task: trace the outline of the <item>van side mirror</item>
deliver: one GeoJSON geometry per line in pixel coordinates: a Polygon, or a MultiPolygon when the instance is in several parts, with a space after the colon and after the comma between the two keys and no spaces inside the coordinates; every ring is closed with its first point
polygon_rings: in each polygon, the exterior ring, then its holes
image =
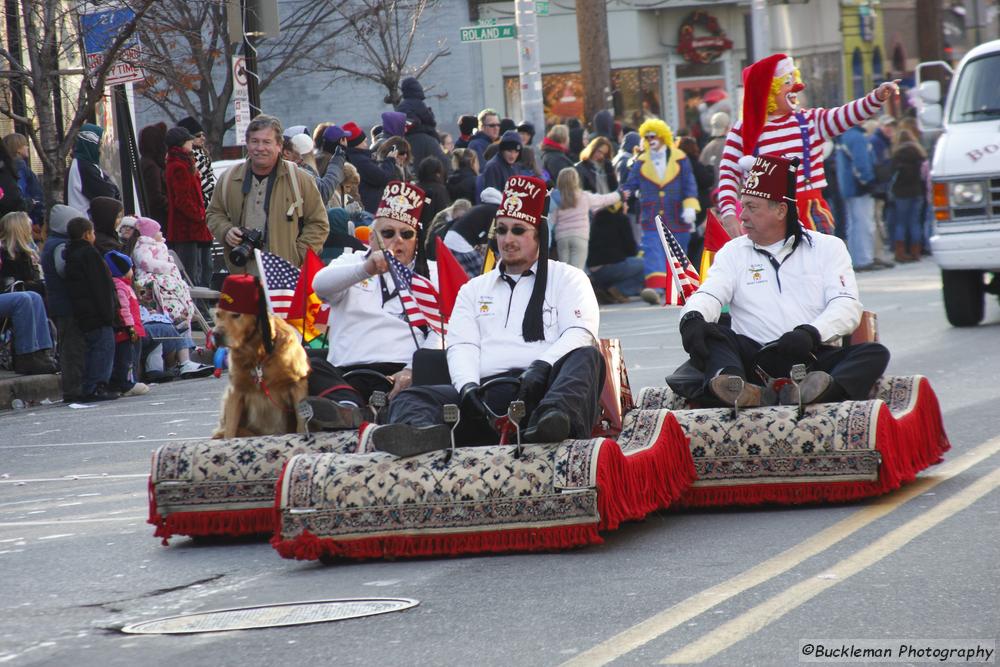
{"type": "Polygon", "coordinates": [[[941,100],[940,82],[933,80],[928,80],[920,83],[918,90],[918,94],[923,102],[929,105],[939,104],[941,100]]]}
{"type": "Polygon", "coordinates": [[[942,108],[940,104],[932,103],[927,103],[919,110],[918,115],[919,126],[922,131],[938,129],[942,126],[942,108]]]}

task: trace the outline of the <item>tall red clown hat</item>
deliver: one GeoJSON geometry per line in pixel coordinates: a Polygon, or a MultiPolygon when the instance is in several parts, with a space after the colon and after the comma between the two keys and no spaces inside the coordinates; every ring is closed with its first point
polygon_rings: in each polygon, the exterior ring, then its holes
{"type": "MultiPolygon", "coordinates": [[[[741,134],[743,152],[745,156],[752,156],[757,146],[758,139],[767,120],[767,105],[773,78],[788,75],[796,70],[792,58],[782,52],[764,58],[745,68],[742,75],[744,90],[743,110],[741,134]]],[[[804,86],[800,84],[793,91],[801,90],[804,86]]]]}

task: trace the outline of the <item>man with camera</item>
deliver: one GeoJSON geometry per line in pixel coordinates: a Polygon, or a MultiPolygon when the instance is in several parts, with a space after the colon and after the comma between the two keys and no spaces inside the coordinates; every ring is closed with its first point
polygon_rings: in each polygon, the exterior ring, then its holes
{"type": "Polygon", "coordinates": [[[329,232],[329,224],[324,205],[314,179],[308,172],[280,158],[283,141],[281,122],[272,116],[260,115],[249,123],[245,135],[249,159],[245,163],[232,167],[220,178],[207,211],[207,223],[216,240],[226,247],[226,262],[230,272],[260,275],[252,250],[261,249],[282,257],[298,268],[310,247],[319,255],[329,232]]]}

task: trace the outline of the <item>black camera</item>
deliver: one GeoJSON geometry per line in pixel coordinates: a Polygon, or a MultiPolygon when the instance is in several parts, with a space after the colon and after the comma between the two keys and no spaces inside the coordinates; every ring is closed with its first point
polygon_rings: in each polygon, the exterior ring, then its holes
{"type": "Polygon", "coordinates": [[[262,230],[244,229],[242,239],[240,243],[230,251],[229,258],[230,262],[236,266],[241,267],[245,266],[252,256],[255,249],[260,249],[263,247],[264,237],[262,230]]]}

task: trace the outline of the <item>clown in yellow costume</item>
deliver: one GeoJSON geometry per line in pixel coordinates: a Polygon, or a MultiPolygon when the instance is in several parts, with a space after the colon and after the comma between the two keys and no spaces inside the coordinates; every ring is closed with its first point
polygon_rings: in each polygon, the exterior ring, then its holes
{"type": "Polygon", "coordinates": [[[757,155],[776,155],[787,159],[798,158],[796,198],[799,220],[804,227],[827,233],[834,232],[834,219],[821,193],[826,184],[822,154],[823,143],[877,113],[891,95],[898,93],[898,81],[886,81],[866,96],[832,109],[818,108],[800,109],[798,95],[805,88],[798,70],[789,56],[779,53],[764,58],[747,67],[743,73],[744,95],[742,118],[731,128],[719,165],[719,206],[723,224],[730,236],[738,236],[741,232],[737,214],[738,194],[742,176],[757,155]]]}
{"type": "Polygon", "coordinates": [[[642,245],[644,255],[645,287],[657,290],[662,295],[667,287],[666,258],[662,243],[656,229],[656,216],[660,217],[685,251],[692,232],[699,207],[696,182],[689,161],[684,153],[674,146],[671,130],[663,120],[651,119],[644,122],[639,129],[643,144],[643,151],[636,159],[621,190],[636,194],[640,203],[639,217],[643,232],[642,245]]]}

